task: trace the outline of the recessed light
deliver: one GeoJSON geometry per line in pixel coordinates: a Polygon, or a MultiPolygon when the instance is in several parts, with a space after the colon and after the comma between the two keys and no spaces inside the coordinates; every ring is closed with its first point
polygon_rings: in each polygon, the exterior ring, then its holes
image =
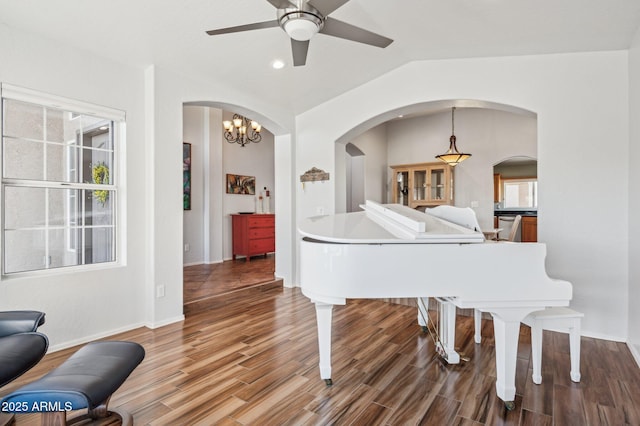
{"type": "Polygon", "coordinates": [[[281,60],[277,59],[272,62],[272,67],[275,69],[282,69],[285,65],[285,63],[281,60]]]}

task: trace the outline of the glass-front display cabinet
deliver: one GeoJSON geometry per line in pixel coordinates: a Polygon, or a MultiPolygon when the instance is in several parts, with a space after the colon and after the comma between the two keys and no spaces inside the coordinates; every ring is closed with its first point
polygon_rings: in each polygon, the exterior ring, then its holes
{"type": "Polygon", "coordinates": [[[454,201],[453,192],[453,168],[450,166],[441,162],[428,163],[397,165],[391,167],[393,171],[392,178],[394,183],[393,187],[392,202],[408,206],[412,208],[425,207],[431,207],[439,205],[452,205],[454,201]]]}
{"type": "Polygon", "coordinates": [[[395,183],[394,190],[394,199],[394,203],[401,204],[409,207],[409,169],[398,169],[394,171],[393,183],[395,183]]]}

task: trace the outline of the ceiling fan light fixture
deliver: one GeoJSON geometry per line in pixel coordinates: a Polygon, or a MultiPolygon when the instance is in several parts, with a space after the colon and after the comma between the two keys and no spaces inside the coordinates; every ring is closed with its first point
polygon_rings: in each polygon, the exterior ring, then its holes
{"type": "Polygon", "coordinates": [[[281,19],[281,25],[285,32],[293,39],[299,41],[308,41],[321,30],[323,22],[322,19],[315,15],[307,12],[300,11],[284,15],[281,19]]]}

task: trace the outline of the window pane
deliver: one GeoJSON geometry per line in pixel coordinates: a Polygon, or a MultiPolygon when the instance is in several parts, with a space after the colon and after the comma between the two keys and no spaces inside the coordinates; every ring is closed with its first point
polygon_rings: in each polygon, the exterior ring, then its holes
{"type": "Polygon", "coordinates": [[[77,204],[78,194],[82,191],[75,189],[63,189],[47,188],[48,198],[48,222],[49,226],[54,227],[76,226],[81,224],[78,223],[78,217],[81,206],[77,204]]]}
{"type": "Polygon", "coordinates": [[[83,168],[82,172],[84,176],[84,183],[105,184],[113,184],[112,179],[112,169],[111,165],[113,156],[111,152],[89,149],[82,149],[83,161],[83,168]]]}
{"type": "Polygon", "coordinates": [[[83,132],[82,145],[86,147],[90,147],[105,150],[113,150],[112,137],[112,122],[104,119],[90,116],[83,116],[81,121],[83,132]]]}
{"type": "Polygon", "coordinates": [[[44,269],[46,266],[46,253],[45,249],[46,231],[42,230],[18,230],[14,231],[4,231],[4,259],[5,263],[4,268],[5,273],[11,273],[44,269]]]}
{"type": "Polygon", "coordinates": [[[36,228],[43,228],[46,224],[46,211],[44,207],[46,200],[46,189],[40,188],[6,186],[4,189],[4,223],[5,229],[36,228]]]}
{"type": "Polygon", "coordinates": [[[73,249],[75,241],[70,241],[70,238],[77,238],[78,232],[68,232],[71,230],[65,229],[52,229],[48,231],[48,245],[47,249],[48,257],[47,256],[48,262],[47,268],[56,268],[66,266],[73,266],[81,264],[81,260],[76,250],[73,249]]]}
{"type": "Polygon", "coordinates": [[[64,167],[65,163],[65,149],[64,145],[58,144],[46,144],[46,176],[44,180],[59,182],[69,181],[66,179],[69,173],[65,173],[64,167]]]}
{"type": "Polygon", "coordinates": [[[114,261],[113,238],[113,228],[109,227],[97,227],[93,228],[84,228],[84,255],[86,264],[98,263],[114,261]]]}
{"type": "Polygon", "coordinates": [[[52,142],[64,143],[66,141],[65,132],[69,126],[68,119],[70,117],[70,113],[54,109],[48,108],[45,110],[46,118],[46,140],[52,142]]]}
{"type": "Polygon", "coordinates": [[[44,143],[18,139],[4,138],[3,163],[3,177],[10,178],[40,180],[44,179],[44,143]]]}
{"type": "Polygon", "coordinates": [[[3,99],[3,135],[19,138],[26,138],[44,141],[44,107],[14,100],[8,99],[3,99]]]}
{"type": "Polygon", "coordinates": [[[524,179],[517,180],[512,180],[504,181],[504,208],[537,208],[537,181],[524,179]]]}

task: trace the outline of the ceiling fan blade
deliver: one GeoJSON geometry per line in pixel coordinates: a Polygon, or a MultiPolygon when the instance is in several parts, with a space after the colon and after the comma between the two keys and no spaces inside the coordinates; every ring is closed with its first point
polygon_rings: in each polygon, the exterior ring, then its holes
{"type": "Polygon", "coordinates": [[[291,38],[291,43],[293,59],[293,66],[304,66],[306,63],[306,59],[309,45],[309,41],[298,41],[291,38]]]}
{"type": "Polygon", "coordinates": [[[393,42],[393,40],[375,33],[332,18],[326,18],[323,28],[319,32],[323,34],[358,42],[382,48],[386,47],[393,42]]]}
{"type": "Polygon", "coordinates": [[[307,2],[316,9],[323,15],[326,17],[328,15],[349,1],[350,0],[312,0],[314,1],[307,2]]]}
{"type": "Polygon", "coordinates": [[[291,1],[287,0],[266,0],[275,7],[279,9],[284,9],[288,8],[297,7],[295,3],[291,1]]]}
{"type": "Polygon", "coordinates": [[[243,25],[214,30],[205,31],[209,35],[215,35],[232,33],[237,32],[247,31],[266,28],[276,27],[280,26],[277,20],[268,21],[257,23],[243,25]]]}

